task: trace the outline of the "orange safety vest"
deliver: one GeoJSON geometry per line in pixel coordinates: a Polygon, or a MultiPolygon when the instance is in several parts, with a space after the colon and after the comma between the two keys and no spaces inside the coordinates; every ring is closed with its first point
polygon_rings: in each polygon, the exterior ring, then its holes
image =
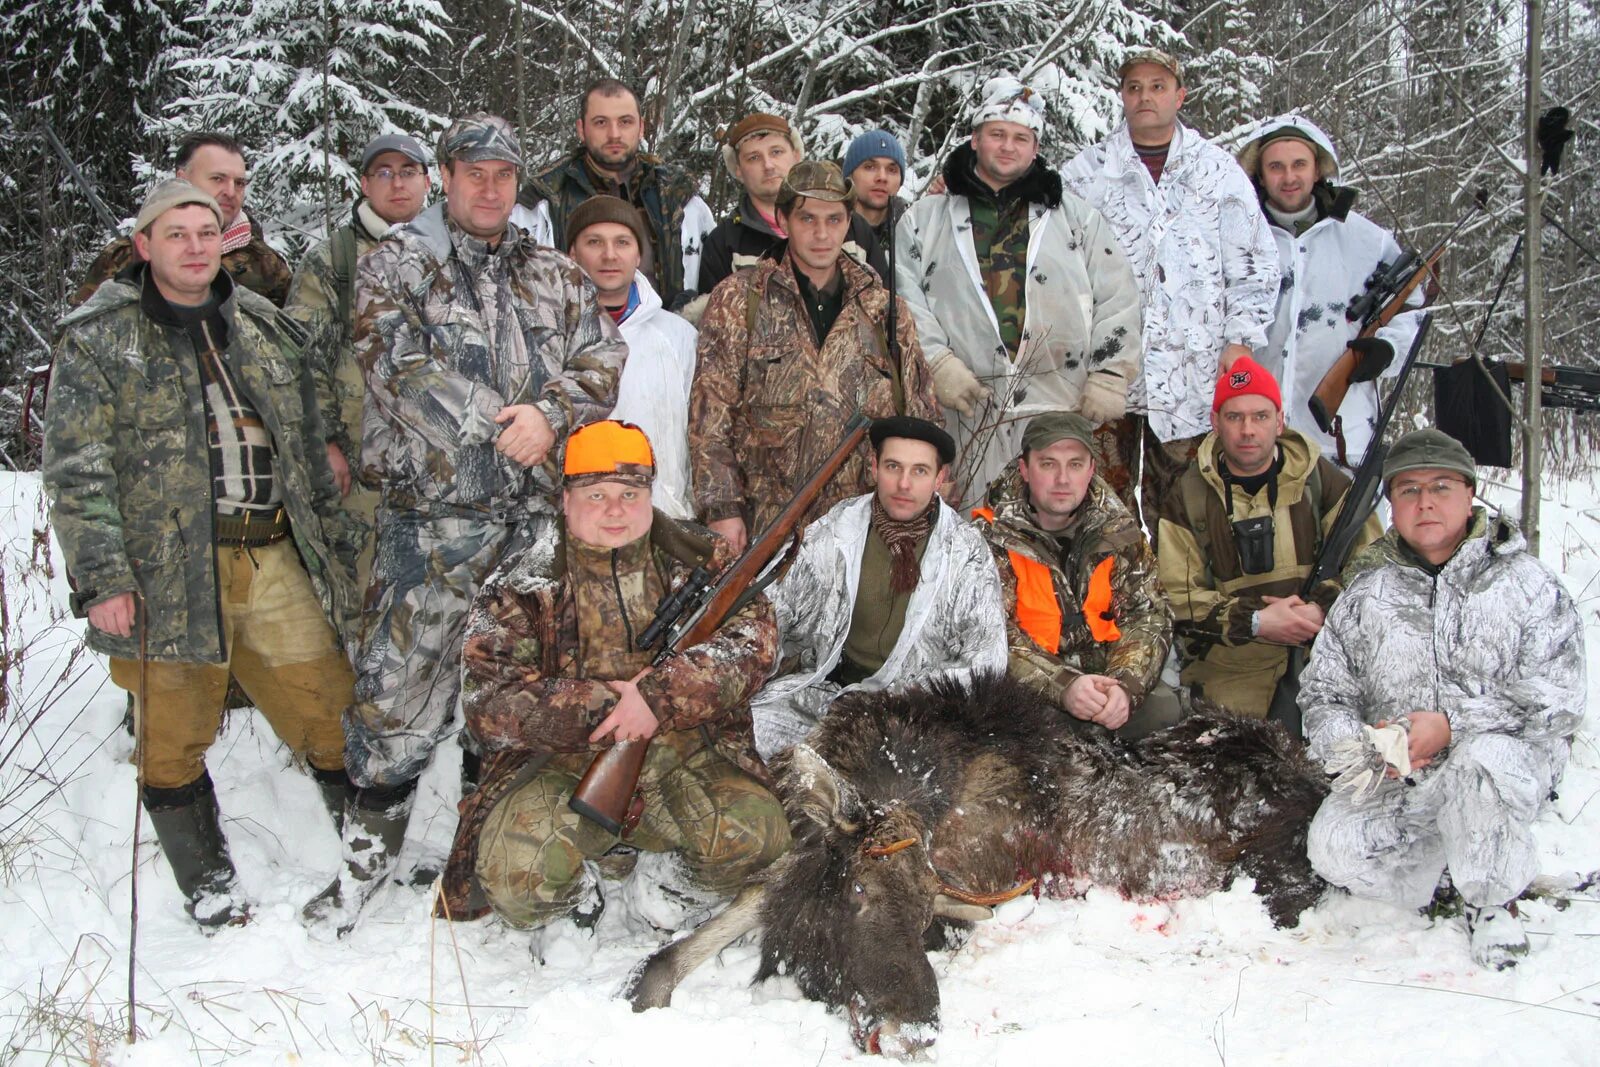
{"type": "MultiPolygon", "coordinates": [[[[1045,651],[1051,654],[1059,654],[1063,618],[1050,569],[1045,565],[1013,550],[1007,552],[1016,580],[1016,613],[1018,626],[1045,651]]],[[[1119,640],[1121,634],[1111,610],[1112,596],[1111,577],[1115,558],[1107,555],[1094,569],[1082,607],[1085,620],[1095,642],[1107,643],[1119,640]]],[[[991,508],[976,508],[971,515],[992,524],[995,518],[991,508]]]]}

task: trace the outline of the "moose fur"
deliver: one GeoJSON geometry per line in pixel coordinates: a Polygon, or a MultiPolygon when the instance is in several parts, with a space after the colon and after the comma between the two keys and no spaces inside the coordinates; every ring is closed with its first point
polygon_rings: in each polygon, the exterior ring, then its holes
{"type": "Polygon", "coordinates": [[[1130,744],[1064,715],[1037,692],[1001,674],[961,683],[942,680],[895,693],[858,693],[842,698],[806,742],[774,760],[771,767],[794,832],[794,847],[717,918],[644,962],[625,989],[636,1010],[667,1005],[681,977],[746,931],[762,927],[760,980],[776,974],[792,975],[806,995],[848,1012],[855,1041],[864,1050],[906,1054],[930,1044],[938,1031],[939,994],[923,943],[936,919],[972,919],[988,913],[984,903],[1031,878],[1047,881],[1054,893],[1101,885],[1137,899],[1205,894],[1249,875],[1275,923],[1291,926],[1323,890],[1306,857],[1306,829],[1326,793],[1325,777],[1278,725],[1202,710],[1167,730],[1130,744]]]}

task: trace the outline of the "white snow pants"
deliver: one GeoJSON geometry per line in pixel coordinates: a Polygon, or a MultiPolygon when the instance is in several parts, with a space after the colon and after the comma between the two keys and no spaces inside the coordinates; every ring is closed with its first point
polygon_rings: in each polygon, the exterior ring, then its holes
{"type": "Polygon", "coordinates": [[[1553,762],[1548,748],[1496,733],[1466,737],[1451,746],[1443,763],[1429,769],[1415,787],[1393,779],[1357,806],[1345,792],[1331,794],[1316,814],[1309,831],[1308,854],[1314,869],[1322,878],[1359,896],[1387,901],[1402,907],[1420,908],[1429,902],[1442,873],[1447,867],[1457,890],[1469,906],[1503,905],[1524,891],[1539,871],[1531,828],[1565,761],[1553,762]]]}

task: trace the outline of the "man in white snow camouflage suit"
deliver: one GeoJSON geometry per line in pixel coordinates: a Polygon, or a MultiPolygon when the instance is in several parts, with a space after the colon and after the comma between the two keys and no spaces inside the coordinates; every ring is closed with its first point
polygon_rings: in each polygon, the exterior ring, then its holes
{"type": "Polygon", "coordinates": [[[1436,429],[1411,432],[1394,444],[1382,472],[1393,511],[1392,530],[1352,561],[1344,594],[1333,604],[1304,675],[1300,700],[1310,751],[1339,776],[1309,830],[1308,853],[1318,874],[1355,894],[1416,908],[1428,903],[1445,871],[1465,905],[1473,959],[1481,966],[1504,970],[1529,951],[1514,902],[1539,871],[1531,825],[1561,777],[1585,700],[1583,635],[1573,601],[1554,574],[1532,554],[1510,520],[1473,506],[1474,464],[1464,447],[1436,429]]]}

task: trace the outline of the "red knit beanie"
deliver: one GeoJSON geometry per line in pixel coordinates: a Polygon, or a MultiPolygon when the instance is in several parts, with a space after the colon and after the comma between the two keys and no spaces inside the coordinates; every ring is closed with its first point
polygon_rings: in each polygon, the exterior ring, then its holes
{"type": "Polygon", "coordinates": [[[1256,395],[1268,398],[1280,411],[1282,407],[1281,391],[1278,384],[1271,374],[1250,357],[1242,356],[1235,360],[1229,370],[1220,373],[1214,391],[1212,410],[1216,413],[1230,399],[1241,396],[1256,395]]]}

